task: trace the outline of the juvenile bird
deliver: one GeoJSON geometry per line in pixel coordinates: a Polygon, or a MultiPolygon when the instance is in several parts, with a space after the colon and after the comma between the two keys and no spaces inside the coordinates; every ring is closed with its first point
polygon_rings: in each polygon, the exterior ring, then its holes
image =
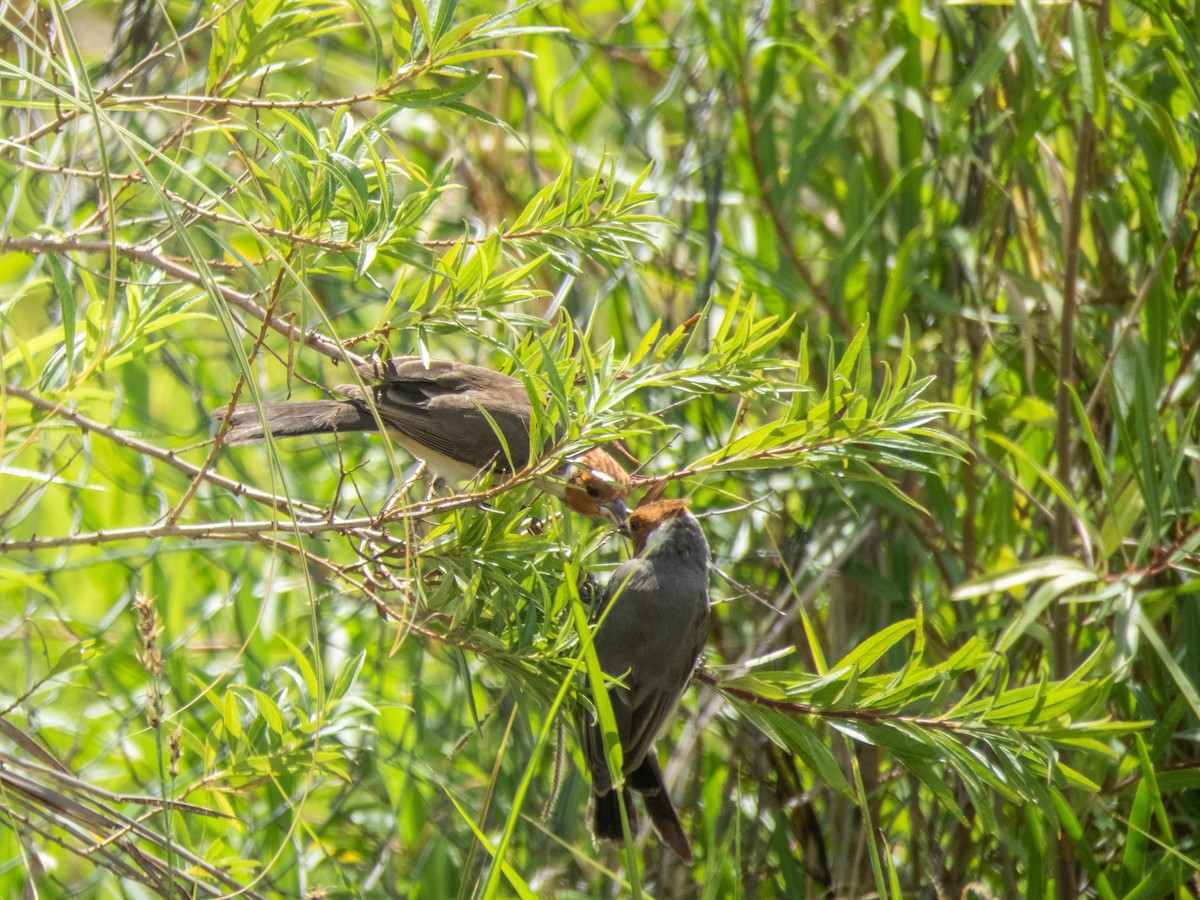
{"type": "MultiPolygon", "coordinates": [[[[224,442],[234,446],[264,439],[264,428],[276,437],[314,434],[377,431],[381,422],[391,438],[449,482],[466,482],[491,466],[500,474],[524,468],[530,461],[531,403],[523,381],[482,367],[445,360],[430,360],[428,366],[419,357],[401,357],[355,367],[366,388],[347,384],[336,389],[346,400],[292,401],[239,406],[233,409],[224,442]]],[[[629,514],[624,502],[632,484],[629,476],[606,451],[594,448],[540,479],[540,486],[580,514],[603,518],[623,529],[629,514]]],[[[227,411],[223,408],[213,414],[219,418],[227,411]]]]}
{"type": "MultiPolygon", "coordinates": [[[[608,688],[623,754],[624,780],[622,792],[632,831],[635,820],[631,789],[638,791],[658,836],[686,862],[692,862],[691,848],[665,788],[654,742],[676,706],[692,674],[707,635],[709,617],[707,579],[708,547],[697,519],[688,512],[686,500],[661,500],[641,505],[631,513],[629,527],[636,555],[615,570],[593,615],[600,622],[592,641],[603,672],[623,682],[608,688]]],[[[592,779],[591,826],[594,838],[624,844],[619,801],[604,751],[600,727],[591,716],[586,716],[582,726],[582,747],[592,779]]]]}

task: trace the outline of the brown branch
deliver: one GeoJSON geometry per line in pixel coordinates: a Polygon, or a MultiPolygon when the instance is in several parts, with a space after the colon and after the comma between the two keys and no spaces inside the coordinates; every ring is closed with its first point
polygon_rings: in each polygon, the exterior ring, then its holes
{"type": "MultiPolygon", "coordinates": [[[[202,21],[175,41],[145,56],[122,75],[114,80],[112,84],[94,97],[94,102],[98,104],[102,103],[115,94],[122,85],[132,80],[143,70],[147,68],[158,59],[181,48],[185,41],[207,30],[217,24],[228,11],[222,10],[212,18],[202,21]]],[[[27,134],[9,140],[6,146],[0,148],[0,157],[10,157],[12,148],[27,146],[44,136],[55,133],[64,126],[88,113],[91,109],[76,108],[67,113],[59,112],[55,119],[27,134]]],[[[12,25],[5,19],[0,19],[8,25],[12,25]]],[[[59,97],[55,93],[56,103],[59,97]]]]}
{"type": "Polygon", "coordinates": [[[329,252],[342,253],[352,253],[359,248],[355,243],[326,240],[308,236],[213,211],[187,200],[160,184],[156,189],[161,191],[165,197],[198,217],[225,224],[241,227],[247,227],[264,236],[274,238],[296,244],[303,244],[316,247],[329,252]]]}
{"type": "Polygon", "coordinates": [[[115,250],[117,256],[152,266],[183,282],[202,287],[228,304],[268,323],[272,329],[294,341],[298,341],[335,361],[358,365],[364,363],[364,359],[346,350],[337,342],[315,330],[303,332],[281,316],[271,315],[255,300],[256,294],[243,293],[205,277],[196,271],[169,259],[152,250],[125,244],[113,244],[107,241],[87,241],[68,238],[29,238],[7,237],[0,240],[0,252],[15,251],[33,255],[47,253],[80,253],[110,255],[115,250]]]}
{"type": "MultiPolygon", "coordinates": [[[[1186,760],[1170,763],[1160,763],[1153,768],[1156,778],[1165,772],[1180,771],[1187,771],[1200,769],[1200,760],[1186,760]]],[[[1144,776],[1142,769],[1138,768],[1125,777],[1113,783],[1111,787],[1104,789],[1104,793],[1117,793],[1135,784],[1140,783],[1144,776]]]]}
{"type": "MultiPolygon", "coordinates": [[[[1054,446],[1057,480],[1067,492],[1071,492],[1072,474],[1071,458],[1074,441],[1072,435],[1071,386],[1074,381],[1075,342],[1075,321],[1078,302],[1078,276],[1083,205],[1090,177],[1095,128],[1090,112],[1084,110],[1080,124],[1077,145],[1077,165],[1068,212],[1065,240],[1062,316],[1059,331],[1058,388],[1056,394],[1056,428],[1054,446]]],[[[1064,603],[1057,603],[1052,614],[1052,627],[1055,674],[1062,678],[1073,667],[1069,636],[1071,607],[1064,603]]],[[[1070,554],[1073,522],[1070,507],[1061,498],[1054,508],[1052,535],[1055,552],[1064,556],[1070,554]]]]}
{"type": "Polygon", "coordinates": [[[794,715],[818,718],[846,720],[885,725],[898,722],[923,728],[947,731],[954,733],[986,732],[980,725],[955,720],[905,715],[863,709],[835,710],[818,708],[804,703],[767,698],[750,691],[725,685],[714,675],[703,669],[698,669],[695,675],[696,680],[741,701],[794,715]]]}
{"type": "MultiPolygon", "coordinates": [[[[229,402],[229,406],[222,419],[217,433],[206,457],[193,477],[185,493],[165,520],[166,524],[176,524],[184,509],[195,494],[204,478],[210,472],[231,424],[233,411],[245,383],[246,371],[240,373],[229,402]]],[[[253,363],[264,344],[269,330],[264,319],[247,358],[247,370],[253,363]]],[[[279,291],[282,284],[284,269],[280,268],[273,282],[272,297],[266,311],[268,316],[273,315],[279,296],[279,291]]]]}
{"type": "Polygon", "coordinates": [[[485,490],[458,494],[439,500],[423,501],[395,509],[380,517],[362,516],[346,519],[326,515],[318,520],[281,522],[277,520],[211,522],[182,525],[163,524],[88,532],[54,537],[32,537],[25,539],[0,541],[0,554],[18,551],[33,551],[84,546],[93,546],[130,540],[150,540],[168,537],[177,537],[201,540],[279,541],[273,536],[290,534],[311,535],[332,532],[377,541],[395,549],[405,549],[404,542],[392,536],[382,527],[398,520],[424,518],[438,513],[472,507],[532,480],[538,470],[528,469],[513,478],[485,490]]]}
{"type": "MultiPolygon", "coordinates": [[[[1118,356],[1118,351],[1138,324],[1141,310],[1168,254],[1174,248],[1186,220],[1186,214],[1195,196],[1197,180],[1200,175],[1200,157],[1198,157],[1189,174],[1188,180],[1177,204],[1171,227],[1164,238],[1162,246],[1142,280],[1131,304],[1123,325],[1106,357],[1103,367],[1095,380],[1096,386],[1087,400],[1084,413],[1090,417],[1100,398],[1106,392],[1106,380],[1118,356]]],[[[1180,381],[1189,371],[1188,363],[1200,345],[1200,333],[1196,333],[1182,351],[1175,375],[1159,403],[1158,412],[1164,412],[1174,400],[1174,395],[1180,381]]],[[[1188,251],[1180,255],[1180,266],[1193,257],[1188,251]]]]}
{"type": "Polygon", "coordinates": [[[326,511],[318,506],[277,496],[248,486],[243,483],[200,468],[179,458],[175,453],[126,435],[113,428],[18,387],[5,385],[1,392],[17,397],[32,405],[72,422],[85,431],[93,432],[142,455],[159,461],[194,479],[200,476],[206,481],[224,489],[236,496],[242,496],[291,515],[327,519],[326,511]]]}
{"type": "Polygon", "coordinates": [[[851,335],[853,330],[844,310],[833,303],[825,287],[818,283],[801,258],[792,237],[790,229],[772,195],[771,179],[763,169],[753,108],[744,81],[739,81],[736,92],[746,131],[748,144],[747,151],[760,191],[760,199],[767,212],[783,255],[808,288],[817,302],[825,311],[842,334],[851,335]]]}
{"type": "MultiPolygon", "coordinates": [[[[162,888],[154,879],[155,873],[164,874],[168,869],[162,861],[149,856],[129,843],[130,836],[160,848],[168,847],[166,839],[138,822],[118,812],[114,807],[120,800],[113,795],[73,777],[14,757],[8,757],[0,768],[0,779],[6,791],[18,794],[26,799],[28,809],[80,840],[83,846],[76,846],[59,840],[60,845],[84,858],[91,859],[106,849],[104,844],[96,844],[95,837],[106,832],[117,832],[115,843],[122,853],[117,859],[134,858],[149,878],[145,883],[162,888]],[[52,787],[38,780],[35,775],[57,782],[58,786],[52,787]],[[29,774],[16,772],[17,767],[27,770],[29,774]]],[[[246,891],[244,887],[220,869],[182,847],[173,845],[169,849],[195,868],[235,890],[246,891]]],[[[196,878],[194,874],[187,874],[192,885],[214,895],[220,892],[196,878]]],[[[16,811],[10,807],[5,812],[9,816],[16,811]]],[[[243,895],[260,896],[251,891],[243,895]]]]}
{"type": "Polygon", "coordinates": [[[408,64],[393,78],[371,91],[343,97],[307,100],[267,100],[261,99],[182,94],[167,94],[120,96],[105,97],[106,108],[119,108],[125,105],[134,108],[164,104],[197,105],[206,111],[213,108],[234,108],[260,110],[332,109],[349,106],[357,106],[383,98],[399,83],[420,74],[429,68],[428,63],[420,66],[408,64]]]}
{"type": "Polygon", "coordinates": [[[43,550],[84,546],[94,546],[131,540],[152,540],[168,537],[177,537],[195,540],[275,540],[270,536],[292,534],[311,535],[329,532],[350,533],[391,544],[396,542],[386,532],[374,529],[374,518],[364,516],[351,519],[326,518],[321,520],[280,522],[276,520],[213,522],[186,524],[163,524],[88,532],[55,537],[33,537],[26,539],[0,541],[0,553],[43,550]]]}
{"type": "Polygon", "coordinates": [[[10,139],[0,152],[0,156],[10,156],[13,149],[27,147],[42,137],[58,132],[66,125],[92,112],[93,108],[119,109],[125,106],[141,107],[160,104],[197,104],[203,112],[213,108],[240,108],[260,110],[301,109],[325,109],[359,105],[386,98],[399,84],[431,71],[437,66],[433,60],[405,65],[390,79],[369,92],[346,97],[316,100],[268,100],[200,95],[174,94],[120,96],[117,92],[157,58],[180,48],[187,40],[218,23],[223,13],[201,23],[176,41],[146,56],[111,85],[93,96],[86,107],[76,107],[67,112],[60,112],[53,120],[26,134],[10,139]]]}

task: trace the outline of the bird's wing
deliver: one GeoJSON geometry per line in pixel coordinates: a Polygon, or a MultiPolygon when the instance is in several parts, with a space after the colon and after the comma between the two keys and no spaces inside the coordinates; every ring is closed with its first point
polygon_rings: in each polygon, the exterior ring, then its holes
{"type": "MultiPolygon", "coordinates": [[[[652,749],[655,740],[678,703],[682,691],[660,690],[643,691],[636,684],[628,688],[615,686],[608,691],[622,749],[624,772],[629,772],[640,767],[652,749]]],[[[600,726],[591,716],[586,716],[581,728],[581,745],[591,773],[595,792],[601,795],[610,789],[612,782],[605,754],[600,726]]],[[[627,673],[624,680],[628,681],[633,677],[627,673]]]]}
{"type": "MultiPolygon", "coordinates": [[[[621,734],[624,765],[627,772],[640,766],[652,749],[655,740],[677,705],[682,691],[682,685],[679,691],[654,690],[644,693],[641,704],[629,710],[627,728],[621,734]]],[[[621,701],[614,699],[614,712],[621,701]]]]}
{"type": "MultiPolygon", "coordinates": [[[[594,638],[596,651],[603,670],[609,675],[621,678],[622,684],[611,687],[609,693],[622,745],[626,771],[639,766],[675,708],[686,685],[702,644],[681,643],[680,636],[699,630],[692,622],[675,621],[671,630],[660,619],[663,587],[659,580],[660,573],[652,563],[643,557],[626,561],[614,571],[595,614],[600,617],[614,601],[618,606],[604,618],[594,638]]],[[[671,588],[687,590],[688,578],[671,579],[671,588]]],[[[671,609],[669,613],[676,614],[682,610],[671,609]]]]}
{"type": "Polygon", "coordinates": [[[420,357],[406,356],[356,365],[356,370],[364,383],[427,383],[433,385],[441,392],[460,392],[486,384],[523,387],[518,380],[495,371],[451,360],[431,359],[427,367],[420,357]]]}
{"type": "Polygon", "coordinates": [[[598,603],[592,608],[592,623],[599,621],[615,597],[626,590],[639,590],[641,586],[634,586],[639,582],[643,581],[649,573],[649,567],[645,561],[636,557],[621,564],[614,570],[605,586],[603,595],[598,603]]]}
{"type": "MultiPolygon", "coordinates": [[[[581,745],[593,782],[593,791],[598,795],[606,794],[611,788],[612,781],[604,751],[602,735],[599,723],[590,714],[586,714],[581,729],[581,745]]],[[[592,609],[592,622],[599,621],[615,596],[634,580],[640,571],[646,568],[644,562],[635,558],[622,563],[609,578],[602,596],[592,609]]],[[[597,654],[606,673],[620,677],[625,668],[615,671],[611,652],[605,652],[604,643],[613,630],[602,627],[595,635],[597,654]]],[[[628,717],[631,711],[629,703],[617,703],[616,688],[608,692],[624,749],[625,736],[629,731],[628,717]]]]}
{"type": "Polygon", "coordinates": [[[612,780],[605,756],[601,731],[599,724],[591,714],[585,712],[580,723],[580,744],[592,780],[593,792],[598,795],[605,795],[612,788],[612,780]]]}
{"type": "Polygon", "coordinates": [[[423,446],[480,470],[492,464],[503,470],[511,470],[509,460],[519,468],[527,464],[529,456],[530,403],[523,382],[487,369],[443,360],[432,360],[427,368],[419,358],[407,357],[357,367],[363,380],[374,383],[371,395],[383,423],[423,446]]]}

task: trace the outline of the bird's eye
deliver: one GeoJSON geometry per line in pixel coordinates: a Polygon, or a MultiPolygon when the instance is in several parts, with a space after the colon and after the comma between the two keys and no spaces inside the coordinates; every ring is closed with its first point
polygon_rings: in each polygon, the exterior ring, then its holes
{"type": "Polygon", "coordinates": [[[596,485],[592,484],[588,484],[586,487],[586,492],[590,497],[595,498],[599,496],[599,491],[596,485]]]}

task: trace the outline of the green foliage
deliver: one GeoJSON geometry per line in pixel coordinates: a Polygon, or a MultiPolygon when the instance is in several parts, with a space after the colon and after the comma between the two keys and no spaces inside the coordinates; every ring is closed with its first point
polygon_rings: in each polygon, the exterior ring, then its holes
{"type": "Polygon", "coordinates": [[[30,4],[0,8],[0,665],[0,895],[501,896],[1185,896],[1200,876],[1195,733],[1200,721],[1198,302],[1200,63],[1194,5],[873,4],[850,7],[736,0],[575,5],[254,0],[232,4],[30,4]],[[563,435],[534,467],[609,442],[645,489],[690,498],[713,547],[714,624],[704,666],[661,744],[667,779],[697,853],[690,871],[648,839],[622,852],[590,846],[572,721],[587,707],[615,734],[579,593],[585,572],[605,579],[627,551],[600,526],[566,514],[534,489],[537,470],[444,491],[377,435],[223,448],[213,409],[289,396],[312,399],[355,377],[346,362],[406,352],[486,364],[521,378],[534,400],[534,436],[563,435]]]}

